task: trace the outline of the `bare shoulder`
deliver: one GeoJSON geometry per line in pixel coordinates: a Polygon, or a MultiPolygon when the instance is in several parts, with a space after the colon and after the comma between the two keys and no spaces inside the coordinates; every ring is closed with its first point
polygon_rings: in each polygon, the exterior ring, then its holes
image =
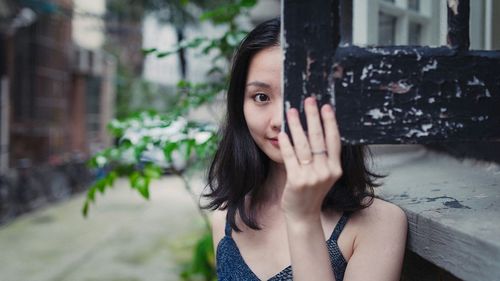
{"type": "Polygon", "coordinates": [[[224,232],[226,219],[226,215],[227,211],[225,210],[214,210],[211,215],[212,233],[214,245],[215,250],[220,240],[224,237],[225,233],[224,232]]]}
{"type": "Polygon", "coordinates": [[[354,239],[352,246],[353,252],[349,259],[344,278],[344,280],[389,280],[393,281],[400,280],[400,277],[406,244],[407,226],[407,220],[404,211],[399,207],[389,202],[375,198],[369,206],[352,214],[352,225],[355,230],[354,239]]]}
{"type": "Polygon", "coordinates": [[[383,199],[374,198],[371,204],[366,208],[354,213],[352,218],[357,221],[361,224],[366,227],[372,225],[380,225],[382,226],[395,225],[399,227],[406,227],[407,221],[406,215],[402,209],[398,206],[392,203],[382,200],[383,199]]]}
{"type": "Polygon", "coordinates": [[[405,212],[398,206],[392,203],[376,198],[374,198],[370,206],[366,208],[354,213],[352,218],[353,222],[357,227],[357,237],[362,238],[368,236],[372,238],[378,237],[381,239],[390,241],[391,238],[398,238],[404,241],[403,237],[406,238],[407,228],[407,218],[405,212]]]}

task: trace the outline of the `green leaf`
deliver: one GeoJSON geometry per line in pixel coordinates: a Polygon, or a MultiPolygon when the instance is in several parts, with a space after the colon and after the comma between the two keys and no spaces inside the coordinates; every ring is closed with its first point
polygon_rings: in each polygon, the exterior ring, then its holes
{"type": "Polygon", "coordinates": [[[109,187],[112,187],[115,179],[116,179],[117,176],[115,171],[112,171],[108,173],[104,179],[105,181],[105,185],[109,187]]]}
{"type": "Polygon", "coordinates": [[[191,49],[199,47],[202,43],[207,42],[205,41],[209,40],[203,37],[197,37],[195,38],[190,40],[186,40],[182,41],[179,45],[179,49],[184,48],[191,48],[191,49]]]}
{"type": "Polygon", "coordinates": [[[193,149],[196,145],[196,143],[194,139],[189,139],[184,142],[185,148],[185,160],[188,161],[191,157],[191,156],[193,149]]]}
{"type": "Polygon", "coordinates": [[[84,205],[82,209],[82,213],[84,217],[87,217],[88,213],[89,205],[89,201],[87,200],[85,200],[84,205]]]}
{"type": "Polygon", "coordinates": [[[107,182],[107,177],[101,179],[96,182],[96,187],[98,191],[102,194],[106,191],[105,190],[107,182]]]}
{"type": "Polygon", "coordinates": [[[172,158],[172,152],[178,148],[179,144],[176,142],[169,142],[164,145],[163,150],[166,160],[170,163],[172,163],[173,159],[172,158]]]}
{"type": "Polygon", "coordinates": [[[132,172],[129,176],[129,179],[130,183],[133,188],[136,188],[137,184],[137,183],[140,179],[141,178],[141,174],[137,171],[132,172]]]}
{"type": "Polygon", "coordinates": [[[149,188],[150,178],[142,175],[137,171],[134,171],[129,177],[131,185],[134,189],[138,190],[138,191],[145,199],[149,199],[149,188]]]}
{"type": "Polygon", "coordinates": [[[177,83],[176,87],[177,85],[177,88],[183,88],[190,87],[191,84],[187,81],[185,80],[181,80],[177,83]]]}
{"type": "Polygon", "coordinates": [[[97,168],[98,166],[96,158],[99,154],[96,155],[90,158],[87,162],[87,166],[90,168],[97,168]]]}
{"type": "Polygon", "coordinates": [[[116,119],[114,119],[108,123],[107,126],[108,131],[114,136],[118,138],[122,136],[124,131],[123,123],[116,119]]]}
{"type": "Polygon", "coordinates": [[[242,0],[239,4],[241,7],[250,8],[254,7],[257,3],[257,0],[242,0]]]}
{"type": "Polygon", "coordinates": [[[134,152],[134,154],[136,161],[140,161],[142,153],[145,151],[148,144],[151,143],[151,137],[147,136],[141,138],[139,142],[134,148],[133,146],[134,152]]]}
{"type": "Polygon", "coordinates": [[[192,269],[193,273],[197,273],[201,274],[205,276],[206,280],[210,280],[209,278],[214,275],[214,254],[212,236],[211,234],[207,232],[197,241],[194,252],[192,264],[192,269]]]}
{"type": "Polygon", "coordinates": [[[212,10],[208,11],[207,11],[203,13],[202,13],[199,19],[201,20],[199,21],[204,21],[209,19],[213,17],[214,15],[214,11],[212,10]]]}
{"type": "Polygon", "coordinates": [[[197,145],[193,148],[195,148],[195,152],[198,158],[202,158],[202,156],[204,153],[204,149],[203,145],[197,145]]]}
{"type": "Polygon", "coordinates": [[[144,173],[147,177],[151,178],[156,179],[160,178],[161,176],[162,171],[160,167],[157,166],[150,163],[149,163],[145,165],[144,169],[144,173]]]}
{"type": "Polygon", "coordinates": [[[169,56],[174,53],[176,52],[169,51],[165,51],[163,52],[157,52],[156,56],[158,57],[156,58],[162,58],[168,56],[169,56]]]}
{"type": "Polygon", "coordinates": [[[147,55],[157,51],[157,48],[144,48],[141,50],[144,55],[147,55]]]}
{"type": "Polygon", "coordinates": [[[142,196],[146,199],[149,199],[149,185],[150,179],[146,177],[141,177],[141,180],[137,182],[137,189],[142,196]]]}
{"type": "Polygon", "coordinates": [[[95,184],[88,190],[87,195],[87,199],[93,202],[95,201],[95,194],[97,190],[96,184],[95,184]]]}

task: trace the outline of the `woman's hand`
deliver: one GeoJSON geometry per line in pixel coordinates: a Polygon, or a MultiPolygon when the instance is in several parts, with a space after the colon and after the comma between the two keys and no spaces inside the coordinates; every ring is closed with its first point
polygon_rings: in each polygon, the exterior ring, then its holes
{"type": "Polygon", "coordinates": [[[279,143],[287,174],[287,180],[282,199],[282,208],[287,218],[295,222],[305,222],[319,219],[321,211],[321,205],[327,193],[342,174],[340,155],[341,150],[340,137],[335,116],[331,106],[327,104],[322,106],[320,115],[315,97],[308,97],[305,101],[305,108],[308,131],[307,137],[302,127],[297,109],[290,109],[287,113],[287,118],[294,145],[293,147],[288,137],[283,131],[279,135],[279,143]],[[323,121],[324,127],[322,128],[320,117],[323,121]]]}

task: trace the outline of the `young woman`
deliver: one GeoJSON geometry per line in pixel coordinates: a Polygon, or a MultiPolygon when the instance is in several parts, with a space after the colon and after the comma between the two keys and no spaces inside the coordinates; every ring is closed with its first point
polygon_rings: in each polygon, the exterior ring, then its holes
{"type": "Polygon", "coordinates": [[[254,29],[241,43],[233,62],[232,73],[227,96],[227,116],[221,131],[223,137],[208,174],[209,198],[208,207],[214,209],[213,220],[213,236],[216,253],[218,280],[359,280],[384,281],[399,280],[406,240],[407,223],[405,214],[399,207],[374,197],[373,190],[377,185],[374,181],[378,176],[372,173],[364,165],[364,148],[360,146],[341,146],[334,110],[329,104],[319,108],[314,97],[307,98],[304,103],[308,128],[308,133],[301,128],[297,109],[291,109],[285,114],[290,127],[293,142],[281,131],[282,111],[281,79],[283,56],[280,46],[280,19],[275,19],[263,23],[254,29]]]}

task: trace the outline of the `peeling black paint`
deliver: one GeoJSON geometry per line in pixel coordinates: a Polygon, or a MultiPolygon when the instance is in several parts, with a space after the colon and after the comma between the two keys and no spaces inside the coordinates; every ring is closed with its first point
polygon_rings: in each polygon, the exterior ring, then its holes
{"type": "Polygon", "coordinates": [[[330,103],[336,107],[336,112],[343,143],[358,144],[427,143],[449,141],[490,140],[500,139],[500,51],[468,51],[468,34],[460,34],[468,31],[469,1],[449,1],[449,38],[451,47],[434,48],[417,46],[403,46],[362,48],[354,46],[337,47],[339,40],[339,1],[331,1],[326,6],[321,0],[308,1],[284,1],[284,47],[285,53],[284,76],[285,109],[296,106],[301,112],[301,117],[304,128],[303,100],[308,96],[315,95],[321,104],[330,103]]]}
{"type": "MultiPolygon", "coordinates": [[[[303,112],[303,100],[310,95],[315,96],[320,103],[334,103],[333,82],[333,66],[335,50],[340,42],[340,31],[339,0],[327,1],[318,0],[304,1],[284,1],[284,16],[283,20],[284,34],[284,41],[283,43],[285,56],[284,73],[284,89],[285,110],[291,107],[297,108],[301,113],[301,120],[305,127],[305,118],[303,112]]],[[[285,123],[285,129],[288,133],[288,128],[285,123]]]]}
{"type": "Polygon", "coordinates": [[[500,52],[475,51],[461,52],[445,47],[438,48],[405,46],[401,47],[365,48],[352,46],[338,48],[336,56],[337,69],[342,69],[343,76],[335,79],[335,95],[339,125],[344,141],[350,143],[423,143],[451,140],[471,140],[500,138],[500,52]]]}

